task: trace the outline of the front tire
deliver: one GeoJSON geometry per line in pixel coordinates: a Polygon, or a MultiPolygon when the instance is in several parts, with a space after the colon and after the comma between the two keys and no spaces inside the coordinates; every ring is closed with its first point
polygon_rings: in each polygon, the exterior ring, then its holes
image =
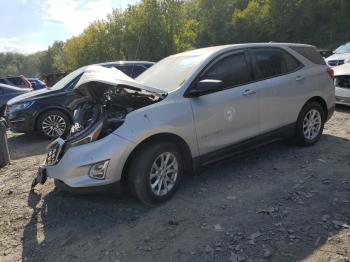
{"type": "Polygon", "coordinates": [[[184,172],[182,156],[179,149],[174,143],[160,141],[147,144],[135,152],[131,162],[128,177],[130,189],[136,198],[143,203],[150,206],[154,206],[164,202],[171,198],[171,197],[175,192],[178,187],[184,172]]]}
{"type": "Polygon", "coordinates": [[[37,121],[37,125],[36,127],[38,132],[43,136],[49,139],[54,139],[58,137],[64,136],[68,134],[70,129],[70,123],[69,119],[67,115],[61,112],[56,110],[51,110],[53,111],[47,111],[40,115],[37,121]]]}
{"type": "Polygon", "coordinates": [[[319,103],[315,102],[310,102],[306,104],[300,113],[297,121],[295,143],[301,146],[310,146],[316,143],[320,138],[322,134],[324,128],[325,120],[325,113],[322,107],[319,103]]]}

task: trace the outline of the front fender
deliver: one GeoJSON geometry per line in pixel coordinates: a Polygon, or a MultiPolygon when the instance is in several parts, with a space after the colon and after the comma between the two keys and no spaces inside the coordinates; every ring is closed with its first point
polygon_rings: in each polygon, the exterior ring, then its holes
{"type": "Polygon", "coordinates": [[[114,133],[134,143],[138,144],[152,136],[165,133],[176,135],[183,139],[187,144],[191,152],[192,157],[195,157],[199,155],[192,109],[188,99],[182,99],[180,100],[168,100],[166,99],[160,102],[137,110],[132,112],[127,116],[123,125],[117,129],[114,133]]]}

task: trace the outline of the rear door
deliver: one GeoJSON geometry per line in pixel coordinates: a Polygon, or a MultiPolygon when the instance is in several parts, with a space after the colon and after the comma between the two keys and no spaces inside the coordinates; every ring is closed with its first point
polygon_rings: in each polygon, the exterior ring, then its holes
{"type": "Polygon", "coordinates": [[[201,155],[209,153],[229,146],[235,143],[259,134],[260,117],[259,110],[259,101],[253,78],[252,71],[250,67],[247,54],[243,51],[239,51],[222,56],[215,60],[199,78],[198,81],[207,80],[219,80],[223,81],[223,86],[217,90],[213,90],[208,94],[198,97],[190,98],[193,111],[199,149],[201,155]]]}
{"type": "Polygon", "coordinates": [[[306,77],[300,69],[304,66],[299,61],[286,51],[280,48],[273,48],[267,47],[265,48],[254,48],[250,49],[251,56],[255,71],[260,99],[261,125],[261,132],[265,133],[295,122],[300,109],[300,93],[303,89],[302,85],[306,77]]]}

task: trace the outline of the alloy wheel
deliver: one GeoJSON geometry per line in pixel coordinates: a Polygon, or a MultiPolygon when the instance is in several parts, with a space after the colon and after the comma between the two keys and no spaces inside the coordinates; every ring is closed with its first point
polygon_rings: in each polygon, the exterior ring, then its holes
{"type": "Polygon", "coordinates": [[[149,179],[150,186],[153,193],[158,196],[163,196],[169,193],[174,187],[177,181],[178,175],[178,162],[175,155],[170,152],[164,152],[158,156],[155,160],[152,165],[150,174],[149,179]]]}
{"type": "Polygon", "coordinates": [[[42,129],[45,134],[50,137],[58,137],[64,134],[67,125],[65,120],[62,116],[56,115],[49,115],[43,120],[42,125],[42,129]]]}
{"type": "Polygon", "coordinates": [[[321,128],[322,123],[322,119],[321,115],[319,111],[315,109],[311,109],[305,116],[303,123],[303,133],[305,138],[309,140],[313,140],[314,139],[319,135],[321,128]]]}

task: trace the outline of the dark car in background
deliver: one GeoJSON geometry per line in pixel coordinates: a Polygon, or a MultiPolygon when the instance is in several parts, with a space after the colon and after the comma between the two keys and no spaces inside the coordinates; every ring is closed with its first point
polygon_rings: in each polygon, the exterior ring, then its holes
{"type": "Polygon", "coordinates": [[[19,95],[26,93],[30,91],[29,89],[20,88],[8,85],[2,84],[0,84],[0,116],[1,118],[4,114],[6,103],[11,99],[19,95]]]}
{"type": "MultiPolygon", "coordinates": [[[[68,134],[73,120],[73,113],[69,108],[69,106],[75,98],[73,89],[87,67],[82,67],[69,74],[58,82],[53,86],[48,88],[35,91],[15,98],[9,101],[6,108],[5,116],[12,131],[21,133],[36,132],[50,139],[68,134]]],[[[110,68],[113,67],[123,72],[133,79],[155,63],[147,62],[141,62],[137,61],[133,62],[127,62],[119,62],[103,63],[98,65],[110,68]]]]}
{"type": "Polygon", "coordinates": [[[19,87],[20,88],[27,88],[32,89],[32,88],[31,84],[29,80],[23,76],[8,76],[4,77],[0,77],[0,84],[2,84],[19,87]]]}
{"type": "Polygon", "coordinates": [[[46,84],[44,82],[37,78],[28,78],[29,82],[31,83],[32,87],[34,90],[38,90],[42,89],[47,88],[46,84]]]}

